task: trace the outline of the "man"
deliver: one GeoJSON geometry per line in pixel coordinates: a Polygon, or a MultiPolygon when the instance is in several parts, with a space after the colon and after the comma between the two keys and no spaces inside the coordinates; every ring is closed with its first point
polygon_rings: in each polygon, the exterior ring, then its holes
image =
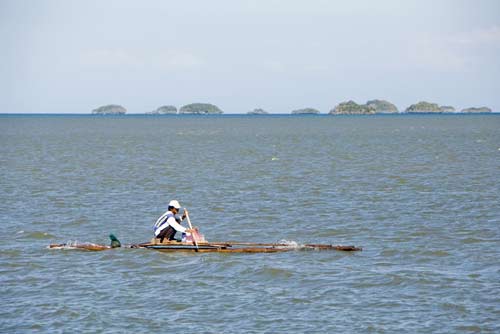
{"type": "Polygon", "coordinates": [[[179,225],[186,217],[186,211],[185,209],[182,218],[175,217],[179,212],[181,208],[180,203],[176,200],[170,200],[168,207],[168,211],[166,212],[158,219],[154,225],[154,231],[155,237],[160,239],[161,244],[165,238],[170,241],[174,239],[176,232],[186,233],[188,236],[191,230],[179,225]]]}

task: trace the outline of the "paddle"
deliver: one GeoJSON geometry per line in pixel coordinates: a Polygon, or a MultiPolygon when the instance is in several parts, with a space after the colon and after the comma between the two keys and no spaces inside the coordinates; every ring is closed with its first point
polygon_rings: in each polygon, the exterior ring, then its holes
{"type": "MultiPolygon", "coordinates": [[[[186,208],[184,208],[184,210],[188,223],[190,229],[193,230],[193,229],[189,216],[188,212],[186,208]]],[[[192,232],[193,241],[196,247],[196,252],[200,251],[195,237],[193,233],[192,232]]]]}

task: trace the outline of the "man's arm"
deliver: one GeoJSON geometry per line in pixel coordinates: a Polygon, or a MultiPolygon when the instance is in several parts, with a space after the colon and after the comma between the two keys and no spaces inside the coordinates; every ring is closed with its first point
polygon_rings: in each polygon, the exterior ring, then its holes
{"type": "Polygon", "coordinates": [[[186,232],[186,228],[182,226],[178,223],[174,217],[169,217],[169,219],[167,221],[169,225],[173,227],[176,231],[183,233],[186,232]]]}

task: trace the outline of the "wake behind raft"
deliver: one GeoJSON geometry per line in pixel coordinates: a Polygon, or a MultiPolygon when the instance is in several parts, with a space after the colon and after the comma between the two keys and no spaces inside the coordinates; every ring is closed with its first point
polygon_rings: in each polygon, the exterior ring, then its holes
{"type": "Polygon", "coordinates": [[[198,232],[192,234],[191,240],[181,241],[166,241],[160,242],[158,239],[154,238],[149,242],[122,246],[121,242],[112,234],[109,235],[111,241],[110,246],[90,243],[76,243],[50,244],[47,248],[56,249],[77,249],[89,251],[97,251],[108,250],[116,248],[132,248],[136,249],[140,248],[147,249],[151,249],[163,252],[210,252],[233,253],[270,253],[291,251],[298,250],[324,250],[351,251],[361,251],[363,248],[350,245],[312,244],[298,244],[294,242],[266,243],[238,242],[234,241],[222,242],[207,242],[198,232]]]}

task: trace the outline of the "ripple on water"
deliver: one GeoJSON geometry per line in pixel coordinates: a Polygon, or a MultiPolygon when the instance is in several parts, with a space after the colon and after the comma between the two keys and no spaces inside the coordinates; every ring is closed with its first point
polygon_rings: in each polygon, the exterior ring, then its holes
{"type": "Polygon", "coordinates": [[[292,271],[280,268],[272,267],[264,267],[257,271],[255,274],[260,276],[264,279],[288,278],[292,277],[293,276],[293,272],[292,271]]]}
{"type": "Polygon", "coordinates": [[[32,231],[28,232],[24,231],[19,231],[17,234],[18,237],[24,239],[41,240],[48,239],[52,239],[56,238],[56,236],[46,232],[38,231],[32,231]]]}
{"type": "Polygon", "coordinates": [[[411,333],[498,332],[498,289],[499,227],[498,156],[474,141],[479,137],[486,143],[499,143],[498,117],[385,116],[383,117],[250,118],[246,117],[133,117],[109,118],[25,117],[0,120],[0,133],[9,143],[1,146],[0,211],[0,293],[2,300],[0,331],[10,333],[34,331],[45,332],[153,332],[240,333],[333,332],[360,333],[411,333]],[[45,249],[48,243],[78,240],[108,244],[107,236],[111,230],[133,242],[149,238],[151,224],[165,209],[166,200],[174,196],[190,208],[192,218],[210,240],[268,241],[282,238],[303,243],[340,243],[364,246],[364,252],[293,252],[270,254],[171,254],[139,249],[123,249],[101,252],[52,251],[45,249]],[[158,128],[182,129],[182,138],[165,136],[158,128]],[[189,147],[170,160],[171,147],[189,147]],[[303,219],[310,221],[310,227],[304,231],[303,219]]]}
{"type": "Polygon", "coordinates": [[[473,244],[487,242],[490,240],[486,240],[478,238],[470,237],[468,237],[463,239],[460,241],[464,244],[473,244]]]}
{"type": "Polygon", "coordinates": [[[480,326],[476,325],[465,325],[461,326],[456,326],[455,329],[460,332],[475,333],[482,333],[484,330],[484,328],[480,326]]]}
{"type": "Polygon", "coordinates": [[[420,253],[420,255],[428,257],[446,257],[451,255],[450,252],[442,250],[422,250],[420,253]]]}

